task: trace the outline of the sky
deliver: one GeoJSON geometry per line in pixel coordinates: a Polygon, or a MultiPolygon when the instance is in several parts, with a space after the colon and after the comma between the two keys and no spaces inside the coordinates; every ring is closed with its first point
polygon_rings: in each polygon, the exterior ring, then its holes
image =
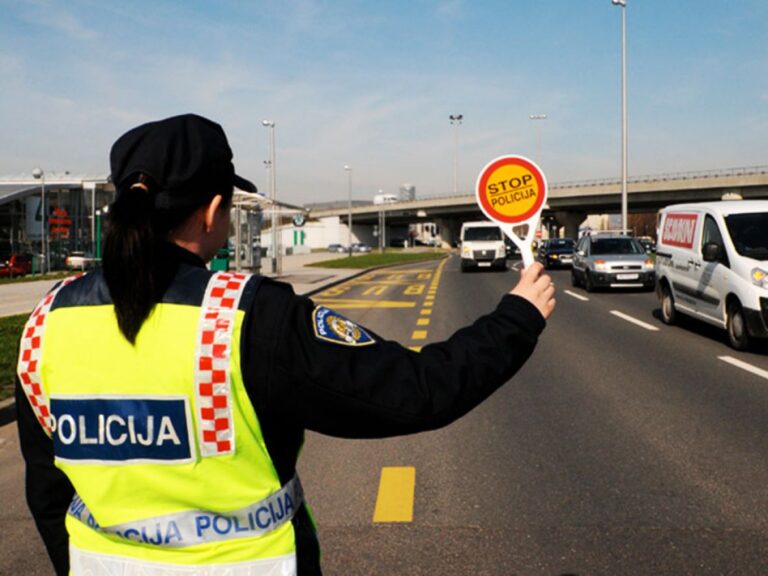
{"type": "MultiPolygon", "coordinates": [[[[350,179],[353,200],[371,200],[377,192],[396,193],[403,183],[413,184],[419,197],[453,194],[455,167],[458,193],[472,193],[479,172],[493,157],[519,153],[539,163],[550,183],[621,177],[621,9],[607,0],[391,0],[386,2],[329,0],[0,0],[0,176],[28,174],[37,166],[49,172],[109,174],[109,148],[122,133],[142,123],[193,111],[221,124],[228,135],[238,173],[254,181],[262,192],[269,193],[267,166],[270,133],[261,121],[275,121],[276,194],[281,201],[298,204],[346,200],[350,179]],[[462,114],[462,125],[452,125],[448,116],[462,114]]],[[[764,0],[627,0],[628,177],[768,165],[768,3],[764,0]]]]}

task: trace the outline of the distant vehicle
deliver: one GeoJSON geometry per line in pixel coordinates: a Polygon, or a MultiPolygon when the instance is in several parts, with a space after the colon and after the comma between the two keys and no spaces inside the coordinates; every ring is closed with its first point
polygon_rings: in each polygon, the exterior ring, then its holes
{"type": "Polygon", "coordinates": [[[95,267],[96,259],[91,254],[80,251],[73,251],[65,258],[65,266],[71,270],[84,270],[95,267]]]}
{"type": "Polygon", "coordinates": [[[598,234],[583,236],[576,245],[572,263],[571,280],[573,286],[583,285],[589,293],[599,287],[614,288],[643,288],[651,291],[655,286],[654,264],[640,243],[634,238],[628,236],[611,234],[598,234]]]}
{"type": "Polygon", "coordinates": [[[353,244],[352,245],[352,252],[361,253],[370,253],[372,249],[371,250],[371,246],[365,243],[355,243],[353,244]]]}
{"type": "Polygon", "coordinates": [[[32,272],[32,254],[24,253],[17,253],[9,256],[7,260],[0,262],[0,277],[13,277],[26,275],[32,272]]]}
{"type": "Polygon", "coordinates": [[[572,264],[575,241],[569,238],[554,238],[542,241],[536,254],[536,258],[543,264],[545,268],[562,267],[570,267],[572,264]]]}
{"type": "Polygon", "coordinates": [[[520,256],[521,253],[519,248],[510,238],[505,235],[504,242],[505,243],[506,257],[509,259],[514,258],[520,256]]]}
{"type": "Polygon", "coordinates": [[[347,252],[347,248],[341,244],[335,243],[333,243],[328,245],[327,250],[328,252],[339,253],[343,253],[347,252]]]}
{"type": "Polygon", "coordinates": [[[396,203],[398,202],[398,197],[394,194],[376,194],[373,198],[373,204],[376,205],[396,203]]]}
{"type": "Polygon", "coordinates": [[[739,350],[747,349],[754,338],[768,339],[768,201],[751,200],[709,202],[668,206],[660,212],[656,258],[657,293],[661,306],[661,318],[667,324],[675,323],[680,312],[726,330],[732,347],[739,350]]]}
{"type": "Polygon", "coordinates": [[[462,226],[460,234],[461,248],[461,271],[465,272],[470,269],[483,267],[506,270],[506,263],[507,251],[504,239],[505,237],[499,226],[489,221],[478,221],[474,222],[465,222],[462,226]]]}
{"type": "Polygon", "coordinates": [[[651,254],[656,252],[656,246],[652,238],[645,236],[643,237],[638,237],[637,239],[643,247],[647,253],[651,254]]]}

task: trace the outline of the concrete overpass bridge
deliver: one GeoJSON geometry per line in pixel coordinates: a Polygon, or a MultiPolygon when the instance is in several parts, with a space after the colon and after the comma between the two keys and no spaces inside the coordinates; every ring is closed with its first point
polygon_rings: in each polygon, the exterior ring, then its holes
{"type": "MultiPolygon", "coordinates": [[[[768,198],[768,166],[753,167],[635,177],[628,179],[628,209],[630,213],[654,212],[669,204],[727,199],[742,199],[768,198]]],[[[484,219],[472,195],[430,197],[393,204],[354,206],[351,211],[354,226],[377,224],[383,212],[388,226],[435,222],[441,227],[443,240],[452,241],[464,221],[484,219]]],[[[621,213],[621,180],[617,179],[578,181],[549,184],[548,199],[542,216],[553,222],[556,227],[564,227],[566,236],[577,237],[579,225],[591,214],[621,213]]],[[[347,205],[336,208],[309,211],[310,218],[340,217],[343,223],[348,221],[347,205]]]]}

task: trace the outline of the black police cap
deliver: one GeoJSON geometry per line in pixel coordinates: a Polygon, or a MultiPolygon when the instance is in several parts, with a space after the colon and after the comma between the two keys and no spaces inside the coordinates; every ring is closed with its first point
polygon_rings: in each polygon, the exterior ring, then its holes
{"type": "Polygon", "coordinates": [[[113,144],[110,155],[111,177],[119,195],[137,180],[139,173],[148,176],[156,190],[149,189],[157,208],[171,209],[201,205],[226,188],[234,186],[243,191],[256,192],[256,186],[251,182],[235,174],[231,151],[225,133],[219,124],[198,115],[186,114],[140,125],[126,133],[113,144]]]}

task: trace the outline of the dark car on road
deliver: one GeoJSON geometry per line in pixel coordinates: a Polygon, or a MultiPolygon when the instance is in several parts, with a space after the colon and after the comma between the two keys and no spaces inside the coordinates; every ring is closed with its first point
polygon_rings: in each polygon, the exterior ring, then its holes
{"type": "Polygon", "coordinates": [[[569,238],[555,238],[544,240],[540,245],[537,252],[537,259],[543,264],[545,268],[564,267],[570,267],[572,264],[575,241],[569,238]]]}

